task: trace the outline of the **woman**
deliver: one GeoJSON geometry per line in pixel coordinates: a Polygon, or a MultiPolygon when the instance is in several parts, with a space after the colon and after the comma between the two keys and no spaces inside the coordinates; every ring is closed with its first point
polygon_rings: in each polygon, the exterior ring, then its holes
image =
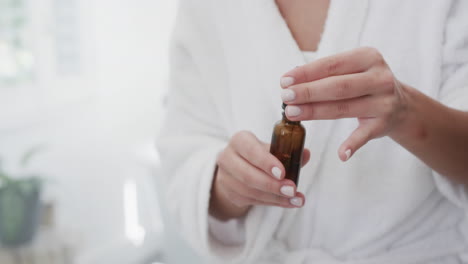
{"type": "Polygon", "coordinates": [[[468,263],[468,193],[464,187],[468,182],[468,112],[468,78],[468,1],[460,0],[387,0],[377,1],[355,0],[275,0],[203,1],[186,0],[181,3],[172,49],[172,68],[170,101],[167,120],[159,140],[159,148],[168,185],[168,203],[187,238],[199,252],[222,263],[468,263]],[[273,125],[280,117],[282,100],[287,104],[286,115],[290,120],[302,120],[307,130],[306,148],[299,186],[284,178],[284,166],[267,151],[273,125]]]}

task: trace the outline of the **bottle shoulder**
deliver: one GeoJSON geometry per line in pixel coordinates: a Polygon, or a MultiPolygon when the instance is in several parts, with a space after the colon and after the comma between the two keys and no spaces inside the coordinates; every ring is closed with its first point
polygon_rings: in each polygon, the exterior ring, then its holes
{"type": "Polygon", "coordinates": [[[293,123],[285,122],[284,120],[280,120],[275,124],[274,129],[276,131],[287,131],[294,132],[305,133],[305,127],[300,123],[293,123]]]}

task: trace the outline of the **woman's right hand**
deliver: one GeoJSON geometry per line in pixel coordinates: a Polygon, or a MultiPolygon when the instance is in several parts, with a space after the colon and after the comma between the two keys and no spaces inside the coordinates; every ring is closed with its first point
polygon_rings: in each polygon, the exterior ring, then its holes
{"type": "MultiPolygon", "coordinates": [[[[298,208],[304,206],[305,198],[302,193],[296,191],[296,186],[292,180],[284,179],[285,169],[281,162],[269,152],[269,145],[260,141],[253,133],[246,131],[241,131],[234,135],[225,149],[219,155],[217,161],[217,168],[213,182],[211,193],[210,206],[210,214],[219,219],[224,220],[241,217],[247,213],[251,206],[256,205],[278,206],[285,208],[298,208]]],[[[302,166],[306,164],[310,157],[310,152],[306,148],[303,153],[302,166]]]]}

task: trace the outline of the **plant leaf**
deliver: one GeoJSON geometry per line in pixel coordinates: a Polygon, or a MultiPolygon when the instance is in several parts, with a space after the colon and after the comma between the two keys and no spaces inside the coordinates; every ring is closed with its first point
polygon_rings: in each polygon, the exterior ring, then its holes
{"type": "Polygon", "coordinates": [[[23,156],[20,162],[20,163],[22,167],[26,167],[29,163],[32,158],[38,153],[42,152],[45,148],[45,145],[40,145],[33,147],[26,152],[23,156]]]}
{"type": "Polygon", "coordinates": [[[7,184],[12,181],[12,178],[7,175],[6,173],[1,170],[0,171],[0,186],[2,183],[7,184]]]}

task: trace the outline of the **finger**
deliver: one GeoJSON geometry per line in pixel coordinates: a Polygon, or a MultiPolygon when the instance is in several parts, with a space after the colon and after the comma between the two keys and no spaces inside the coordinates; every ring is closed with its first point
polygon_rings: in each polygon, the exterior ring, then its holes
{"type": "Polygon", "coordinates": [[[242,196],[239,194],[233,193],[231,196],[236,200],[235,204],[239,207],[250,206],[254,205],[269,206],[273,206],[285,208],[299,208],[303,207],[304,204],[302,199],[297,197],[291,198],[289,200],[286,204],[282,203],[273,203],[267,202],[253,198],[246,197],[242,196]]]}
{"type": "Polygon", "coordinates": [[[304,206],[304,200],[302,197],[298,196],[291,198],[288,199],[288,203],[286,204],[280,203],[282,204],[275,203],[271,203],[262,201],[255,199],[256,198],[251,199],[252,203],[252,205],[259,205],[274,206],[286,208],[300,208],[304,206]]]}
{"type": "Polygon", "coordinates": [[[305,197],[303,193],[297,192],[296,196],[290,199],[290,203],[296,207],[303,207],[305,203],[305,197]]]}
{"type": "Polygon", "coordinates": [[[309,162],[310,158],[310,150],[306,148],[305,148],[302,155],[301,167],[303,167],[309,162]]]}
{"type": "Polygon", "coordinates": [[[376,131],[379,125],[377,122],[371,123],[373,122],[369,122],[361,125],[355,130],[353,132],[343,143],[340,147],[338,151],[339,158],[343,161],[349,160],[356,152],[359,149],[369,141],[375,137],[373,131],[376,131]]]}
{"type": "Polygon", "coordinates": [[[355,98],[361,97],[367,95],[381,93],[387,93],[392,91],[394,86],[394,77],[390,70],[383,70],[380,72],[374,71],[368,72],[335,76],[291,86],[281,92],[283,101],[287,104],[301,104],[313,102],[331,101],[355,98]]]}
{"type": "Polygon", "coordinates": [[[279,181],[271,177],[263,171],[254,166],[234,152],[230,153],[229,149],[223,152],[226,157],[222,157],[219,161],[219,166],[221,167],[231,175],[241,182],[250,187],[266,192],[283,196],[294,197],[296,192],[296,186],[291,180],[285,179],[279,181]]]}
{"type": "Polygon", "coordinates": [[[287,197],[274,194],[266,192],[250,187],[239,181],[234,177],[230,177],[226,182],[229,186],[232,192],[236,193],[242,197],[246,198],[253,204],[260,205],[258,204],[265,205],[272,205],[284,207],[295,207],[290,201],[291,197],[287,197]]]}
{"type": "Polygon", "coordinates": [[[252,132],[243,131],[233,136],[232,143],[233,148],[240,156],[249,161],[249,163],[277,179],[283,179],[285,175],[285,170],[283,164],[273,155],[267,150],[265,150],[264,143],[258,140],[256,136],[252,132]]]}
{"type": "MultiPolygon", "coordinates": [[[[234,177],[227,172],[220,168],[220,172],[227,176],[220,179],[221,183],[224,187],[225,191],[225,196],[233,203],[238,207],[242,207],[254,205],[261,205],[278,206],[286,208],[295,208],[300,206],[292,204],[291,201],[292,198],[288,198],[266,193],[250,187],[239,181],[234,177]]],[[[300,198],[301,193],[297,193],[300,198]]]]}
{"type": "Polygon", "coordinates": [[[389,113],[394,108],[395,98],[389,95],[381,95],[377,96],[366,96],[354,99],[348,99],[336,101],[323,102],[299,105],[288,105],[285,112],[287,116],[291,121],[310,120],[331,120],[343,118],[361,117],[359,118],[368,117],[377,117],[389,113]]]}
{"type": "Polygon", "coordinates": [[[369,69],[377,62],[383,61],[382,55],[374,48],[363,47],[365,48],[359,48],[320,59],[316,61],[297,67],[283,75],[281,79],[281,87],[286,88],[294,84],[298,84],[306,82],[310,82],[332,76],[357,73],[365,71],[369,69]]]}
{"type": "Polygon", "coordinates": [[[267,143],[261,142],[264,150],[267,151],[271,150],[270,149],[271,144],[267,143]]]}

